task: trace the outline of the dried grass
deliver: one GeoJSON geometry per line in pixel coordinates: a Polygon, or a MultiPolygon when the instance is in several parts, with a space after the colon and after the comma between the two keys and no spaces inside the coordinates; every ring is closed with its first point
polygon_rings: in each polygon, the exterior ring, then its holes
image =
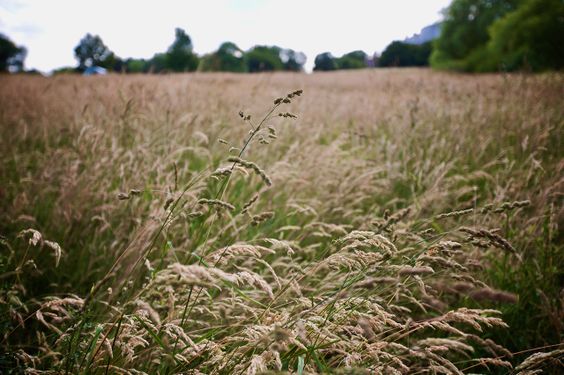
{"type": "MultiPolygon", "coordinates": [[[[268,371],[315,373],[344,370],[372,373],[464,373],[469,362],[486,370],[494,366],[511,367],[511,352],[483,334],[508,329],[497,308],[522,302],[519,295],[489,284],[482,271],[503,258],[514,268],[525,262],[533,243],[556,243],[563,212],[560,200],[564,165],[556,152],[561,138],[561,74],[529,77],[492,75],[469,77],[418,70],[381,70],[308,75],[290,74],[253,75],[205,74],[166,76],[51,77],[2,77],[0,88],[1,161],[0,214],[2,241],[0,304],[3,312],[2,361],[29,373],[173,373],[256,374],[268,371]],[[416,120],[407,109],[417,102],[416,120]]],[[[546,361],[561,363],[561,350],[532,356],[515,369],[533,374],[546,361]]]]}

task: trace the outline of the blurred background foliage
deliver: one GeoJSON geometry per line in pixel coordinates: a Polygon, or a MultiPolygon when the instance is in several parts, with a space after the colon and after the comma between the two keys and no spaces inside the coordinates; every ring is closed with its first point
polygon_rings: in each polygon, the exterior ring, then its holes
{"type": "MultiPolygon", "coordinates": [[[[443,12],[443,21],[427,27],[413,37],[391,42],[380,54],[369,55],[362,50],[355,50],[338,57],[329,52],[320,53],[314,59],[314,71],[324,71],[378,67],[430,66],[436,69],[470,72],[561,70],[564,64],[564,54],[560,40],[564,34],[564,2],[560,0],[454,0],[443,12]]],[[[303,71],[307,59],[304,53],[274,45],[257,45],[245,51],[230,41],[222,43],[216,51],[200,56],[194,52],[192,40],[185,30],[177,27],[174,40],[167,51],[154,54],[152,58],[120,58],[105,45],[100,36],[87,34],[73,50],[78,66],[58,68],[54,73],[83,72],[89,67],[100,67],[110,71],[129,73],[201,72],[219,71],[247,73],[269,71],[303,71]]],[[[6,36],[0,34],[0,71],[23,72],[26,48],[18,46],[6,36]]]]}
{"type": "Polygon", "coordinates": [[[560,0],[454,0],[445,12],[440,37],[436,40],[430,62],[433,67],[441,69],[450,69],[473,72],[527,70],[538,71],[552,69],[561,69],[564,64],[564,54],[561,47],[561,39],[564,34],[564,2],[560,0]]]}

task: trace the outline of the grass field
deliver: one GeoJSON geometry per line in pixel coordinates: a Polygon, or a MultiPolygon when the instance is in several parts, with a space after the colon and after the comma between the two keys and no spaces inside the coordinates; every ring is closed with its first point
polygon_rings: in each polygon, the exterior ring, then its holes
{"type": "Polygon", "coordinates": [[[1,373],[171,374],[176,373],[254,374],[263,372],[420,373],[557,373],[562,369],[564,308],[563,269],[563,169],[564,75],[459,75],[412,69],[398,70],[379,69],[321,74],[198,74],[151,76],[0,76],[0,365],[1,373]]]}

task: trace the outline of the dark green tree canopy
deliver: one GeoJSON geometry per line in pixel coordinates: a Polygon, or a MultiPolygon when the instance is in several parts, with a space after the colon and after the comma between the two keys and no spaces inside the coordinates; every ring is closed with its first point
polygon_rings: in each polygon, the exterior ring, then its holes
{"type": "Polygon", "coordinates": [[[534,70],[559,69],[563,68],[562,36],[564,32],[564,2],[560,0],[454,0],[446,11],[441,34],[435,45],[431,60],[432,67],[468,71],[484,71],[530,69],[534,70]]]}
{"type": "Polygon", "coordinates": [[[125,68],[125,64],[123,60],[112,52],[110,52],[110,54],[102,61],[98,64],[100,66],[108,70],[120,72],[121,71],[125,68]]]}
{"type": "Polygon", "coordinates": [[[315,59],[314,64],[315,64],[313,70],[316,71],[327,71],[336,70],[338,67],[336,61],[336,60],[330,52],[326,52],[324,53],[318,54],[315,59]]]}
{"type": "Polygon", "coordinates": [[[420,45],[410,44],[398,41],[394,41],[383,51],[379,59],[379,66],[386,67],[390,67],[394,66],[398,67],[419,66],[425,66],[429,65],[429,60],[432,50],[432,42],[428,42],[420,45]]]}
{"type": "Polygon", "coordinates": [[[193,47],[191,39],[182,28],[176,28],[175,33],[175,40],[169,48],[166,54],[166,68],[172,71],[177,72],[195,71],[197,69],[199,61],[198,57],[193,52],[193,47]]]}
{"type": "Polygon", "coordinates": [[[24,67],[24,61],[27,54],[27,50],[23,47],[19,47],[12,42],[6,35],[0,34],[0,72],[8,71],[17,72],[23,71],[24,67]]]}
{"type": "Polygon", "coordinates": [[[436,67],[464,70],[475,70],[476,66],[484,57],[486,46],[489,40],[489,27],[497,20],[516,8],[524,0],[453,0],[450,6],[446,9],[440,37],[435,41],[435,49],[431,58],[432,64],[436,67]]]}
{"type": "Polygon", "coordinates": [[[564,33],[564,0],[530,0],[524,2],[519,8],[494,23],[490,29],[491,39],[488,45],[492,63],[484,68],[492,69],[515,70],[520,68],[531,69],[535,71],[547,69],[562,69],[564,65],[564,47],[562,49],[564,33]]]}
{"type": "Polygon", "coordinates": [[[493,22],[515,8],[520,0],[455,0],[448,9],[443,25],[443,30],[437,44],[437,46],[454,58],[463,58],[474,49],[483,45],[489,39],[488,28],[493,22]]]}
{"type": "Polygon", "coordinates": [[[85,37],[81,39],[79,43],[74,49],[75,57],[79,63],[79,70],[83,70],[91,66],[102,66],[105,60],[113,54],[98,35],[92,35],[88,33],[85,37]]]}
{"type": "Polygon", "coordinates": [[[153,73],[159,73],[168,70],[168,62],[169,64],[168,54],[164,53],[157,53],[152,57],[148,63],[147,70],[148,72],[153,73]]]}
{"type": "Polygon", "coordinates": [[[280,56],[282,49],[276,46],[256,46],[247,52],[246,57],[248,71],[251,72],[276,71],[284,69],[284,64],[280,56]]]}
{"type": "Polygon", "coordinates": [[[193,45],[190,36],[186,33],[184,29],[180,28],[175,28],[175,39],[171,46],[169,47],[168,52],[171,53],[179,52],[188,53],[193,53],[193,45]]]}
{"type": "Polygon", "coordinates": [[[360,50],[356,50],[346,54],[336,60],[336,62],[338,69],[361,69],[367,67],[367,63],[368,57],[365,52],[360,50]]]}
{"type": "Polygon", "coordinates": [[[247,69],[244,53],[235,43],[229,42],[224,42],[216,52],[207,55],[202,58],[198,69],[202,71],[216,71],[239,72],[245,72],[247,69]]]}

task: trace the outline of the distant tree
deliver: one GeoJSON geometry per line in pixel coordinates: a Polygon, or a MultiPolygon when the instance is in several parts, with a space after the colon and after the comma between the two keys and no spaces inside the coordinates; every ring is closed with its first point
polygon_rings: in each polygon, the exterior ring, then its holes
{"type": "Polygon", "coordinates": [[[303,71],[303,67],[307,59],[306,55],[301,52],[297,52],[291,49],[282,49],[280,52],[280,57],[282,61],[284,66],[284,70],[291,71],[303,71]]]}
{"type": "Polygon", "coordinates": [[[199,71],[206,72],[221,71],[219,59],[217,55],[217,51],[215,52],[206,54],[200,57],[199,62],[199,64],[197,70],[199,71]]]}
{"type": "Polygon", "coordinates": [[[315,64],[313,70],[316,71],[327,71],[336,70],[338,67],[335,59],[331,53],[330,52],[326,52],[317,55],[314,62],[315,64]]]}
{"type": "Polygon", "coordinates": [[[124,61],[119,57],[117,56],[112,52],[110,52],[108,56],[102,61],[97,64],[99,66],[112,71],[120,72],[125,69],[126,66],[124,61]]]}
{"type": "Polygon", "coordinates": [[[88,33],[84,36],[74,50],[75,56],[79,63],[78,69],[81,71],[91,66],[102,66],[106,60],[113,54],[98,35],[92,35],[88,33]]]}
{"type": "Polygon", "coordinates": [[[341,57],[336,59],[337,69],[361,69],[367,67],[367,63],[368,57],[364,51],[358,50],[346,54],[341,57]]]}
{"type": "Polygon", "coordinates": [[[166,66],[170,71],[178,72],[193,71],[197,69],[199,61],[197,55],[193,53],[193,47],[191,39],[182,28],[176,28],[175,33],[175,39],[173,43],[169,48],[166,54],[166,66]]]}
{"type": "Polygon", "coordinates": [[[284,69],[284,64],[280,56],[281,52],[281,48],[276,46],[255,46],[245,54],[248,72],[276,71],[284,69]]]}
{"type": "Polygon", "coordinates": [[[219,48],[217,52],[218,57],[220,62],[220,70],[224,71],[235,72],[242,72],[246,71],[246,66],[245,62],[244,53],[235,43],[229,42],[224,42],[219,48]]]}
{"type": "Polygon", "coordinates": [[[63,74],[72,74],[77,73],[77,68],[75,67],[65,66],[67,67],[61,67],[54,70],[53,69],[53,73],[54,75],[63,74]]]}
{"type": "Polygon", "coordinates": [[[24,61],[27,54],[27,50],[23,47],[19,47],[14,44],[6,35],[0,34],[0,72],[8,71],[15,72],[19,72],[23,71],[24,67],[24,61]]]}
{"type": "Polygon", "coordinates": [[[124,63],[125,69],[127,73],[140,73],[147,72],[149,68],[149,63],[144,59],[139,59],[129,58],[124,61],[124,63]]]}
{"type": "Polygon", "coordinates": [[[379,58],[379,66],[386,67],[395,66],[399,67],[418,66],[425,66],[429,65],[429,58],[432,52],[432,42],[428,42],[420,45],[410,44],[398,41],[395,41],[388,45],[379,58]]]}
{"type": "Polygon", "coordinates": [[[482,70],[491,70],[496,69],[513,70],[523,68],[531,69],[536,71],[547,69],[564,69],[564,48],[562,48],[562,38],[564,34],[564,2],[560,0],[527,0],[519,8],[494,23],[490,29],[491,38],[488,47],[491,54],[489,66],[484,66],[482,70]]]}
{"type": "Polygon", "coordinates": [[[235,44],[231,42],[224,42],[216,52],[207,55],[201,58],[198,69],[202,71],[216,71],[239,72],[245,72],[247,68],[243,51],[235,44]]]}
{"type": "Polygon", "coordinates": [[[157,53],[150,59],[147,65],[146,71],[150,73],[158,73],[165,72],[170,69],[167,67],[169,67],[168,62],[169,64],[168,54],[164,53],[157,53]]]}

